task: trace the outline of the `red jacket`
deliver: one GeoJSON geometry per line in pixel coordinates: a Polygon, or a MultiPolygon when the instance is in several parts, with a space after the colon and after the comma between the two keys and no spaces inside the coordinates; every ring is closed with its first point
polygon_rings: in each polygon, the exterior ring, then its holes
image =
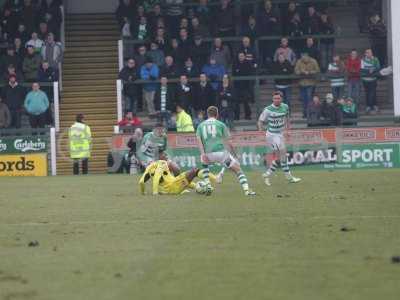
{"type": "Polygon", "coordinates": [[[129,120],[125,118],[121,120],[118,124],[118,125],[122,127],[127,126],[140,126],[142,125],[142,121],[137,117],[133,117],[132,120],[129,120]]]}
{"type": "Polygon", "coordinates": [[[348,75],[348,79],[351,80],[359,80],[361,76],[360,74],[361,68],[361,59],[359,58],[353,59],[349,57],[346,62],[346,70],[348,75]]]}

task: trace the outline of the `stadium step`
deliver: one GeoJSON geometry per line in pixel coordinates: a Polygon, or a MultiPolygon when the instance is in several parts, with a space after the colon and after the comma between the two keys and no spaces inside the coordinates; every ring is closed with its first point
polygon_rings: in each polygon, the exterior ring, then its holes
{"type": "Polygon", "coordinates": [[[118,71],[118,50],[117,43],[120,35],[114,14],[75,14],[66,16],[66,49],[63,67],[63,90],[61,94],[60,115],[60,125],[58,157],[58,174],[72,174],[72,163],[69,158],[67,131],[74,122],[77,113],[84,113],[86,122],[92,129],[92,145],[91,158],[89,164],[89,174],[99,174],[107,172],[107,156],[110,148],[109,144],[113,131],[113,127],[116,123],[117,98],[116,89],[116,82],[118,71]]]}

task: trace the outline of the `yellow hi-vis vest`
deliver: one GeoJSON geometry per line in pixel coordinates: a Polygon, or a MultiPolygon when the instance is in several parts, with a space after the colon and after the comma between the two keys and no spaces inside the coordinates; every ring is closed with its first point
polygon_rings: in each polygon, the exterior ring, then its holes
{"type": "Polygon", "coordinates": [[[177,132],[194,132],[194,129],[192,120],[191,116],[184,111],[182,111],[176,115],[176,126],[177,132]]]}
{"type": "Polygon", "coordinates": [[[76,122],[69,128],[69,135],[70,157],[73,159],[90,158],[91,138],[91,132],[90,127],[82,123],[76,122]]]}

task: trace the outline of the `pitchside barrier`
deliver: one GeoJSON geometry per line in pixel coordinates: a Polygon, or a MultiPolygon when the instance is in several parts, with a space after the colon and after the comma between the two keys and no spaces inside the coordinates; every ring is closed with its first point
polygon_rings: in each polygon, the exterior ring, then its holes
{"type": "MultiPolygon", "coordinates": [[[[289,165],[307,169],[353,169],[376,168],[400,168],[400,127],[374,127],[372,128],[336,128],[314,129],[302,129],[290,131],[287,138],[289,165]]],[[[238,159],[245,170],[251,170],[264,169],[266,160],[271,150],[266,148],[265,132],[253,131],[232,133],[233,141],[238,159]]],[[[181,168],[186,169],[193,167],[201,167],[199,150],[197,146],[197,140],[194,134],[185,134],[169,133],[168,138],[168,154],[181,168]]],[[[122,158],[127,152],[127,141],[133,136],[129,134],[115,134],[112,139],[112,152],[122,158]]],[[[115,165],[113,170],[119,169],[115,165]]]]}
{"type": "Polygon", "coordinates": [[[47,128],[45,129],[41,129],[29,130],[25,129],[5,130],[0,130],[0,176],[41,176],[56,175],[56,159],[55,128],[47,128]]]}

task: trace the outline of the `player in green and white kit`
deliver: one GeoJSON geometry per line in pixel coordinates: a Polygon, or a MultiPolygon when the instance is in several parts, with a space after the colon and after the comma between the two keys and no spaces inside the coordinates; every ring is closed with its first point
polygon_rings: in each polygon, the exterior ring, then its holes
{"type": "MultiPolygon", "coordinates": [[[[165,152],[167,148],[167,139],[166,130],[162,124],[156,124],[153,131],[149,132],[145,134],[139,145],[136,156],[142,166],[145,168],[149,165],[155,161],[159,160],[159,154],[165,152]]],[[[179,167],[172,161],[168,159],[168,164],[171,171],[176,175],[180,173],[179,167]]]]}
{"type": "Polygon", "coordinates": [[[263,175],[266,185],[270,186],[270,178],[274,173],[279,165],[279,163],[286,177],[290,183],[296,183],[302,180],[293,176],[289,170],[286,145],[284,134],[285,130],[289,128],[289,109],[288,105],[282,102],[282,94],[279,92],[273,92],[273,103],[265,108],[261,114],[258,121],[258,128],[261,132],[266,129],[267,146],[272,148],[274,156],[272,162],[269,162],[269,168],[263,175]]]}
{"type": "Polygon", "coordinates": [[[229,130],[225,124],[217,119],[218,117],[218,107],[210,106],[207,110],[208,119],[199,124],[196,134],[198,140],[198,144],[201,152],[201,161],[203,165],[203,172],[204,180],[211,190],[211,186],[209,178],[209,165],[211,164],[218,163],[231,170],[236,174],[244,192],[247,196],[252,196],[256,194],[249,187],[247,178],[241,169],[239,161],[233,156],[234,150],[232,145],[229,140],[230,138],[230,134],[229,130]]]}

